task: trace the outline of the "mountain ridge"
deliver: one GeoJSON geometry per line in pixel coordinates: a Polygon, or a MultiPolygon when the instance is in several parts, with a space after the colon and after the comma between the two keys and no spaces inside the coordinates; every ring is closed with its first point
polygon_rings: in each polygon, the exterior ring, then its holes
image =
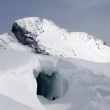
{"type": "Polygon", "coordinates": [[[21,46],[22,44],[29,48],[30,50],[39,54],[49,55],[56,56],[61,56],[65,57],[78,58],[91,61],[98,62],[110,62],[110,56],[109,58],[110,51],[110,47],[107,46],[103,41],[92,36],[84,32],[70,32],[51,21],[50,20],[42,19],[38,17],[26,17],[28,18],[24,18],[16,20],[13,24],[11,29],[13,33],[17,39],[20,43],[21,46]]]}

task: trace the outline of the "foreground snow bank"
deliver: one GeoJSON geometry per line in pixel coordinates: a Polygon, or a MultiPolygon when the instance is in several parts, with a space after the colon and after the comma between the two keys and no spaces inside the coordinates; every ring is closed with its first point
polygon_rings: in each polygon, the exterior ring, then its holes
{"type": "MultiPolygon", "coordinates": [[[[39,96],[39,98],[41,102],[45,107],[48,110],[57,110],[55,109],[64,110],[109,110],[110,106],[110,79],[110,71],[109,66],[110,68],[110,63],[95,63],[81,60],[73,59],[59,58],[55,57],[51,57],[39,55],[38,58],[42,67],[42,70],[47,72],[49,75],[54,71],[58,71],[68,82],[68,88],[66,92],[67,93],[63,95],[65,96],[59,98],[54,101],[49,101],[43,97],[39,96]]],[[[61,90],[60,87],[59,90],[61,90]]]]}
{"type": "MultiPolygon", "coordinates": [[[[36,94],[37,88],[37,84],[33,74],[33,70],[36,70],[37,73],[40,69],[40,64],[37,58],[32,54],[27,53],[19,51],[9,50],[0,49],[0,94],[2,94],[18,102],[34,109],[36,109],[40,108],[40,110],[44,110],[43,106],[40,104],[38,99],[37,98],[36,94]]],[[[2,104],[1,102],[0,104],[2,104]]],[[[5,106],[7,106],[6,104],[5,106]]],[[[13,106],[12,107],[13,109],[13,106]]]]}
{"type": "MultiPolygon", "coordinates": [[[[0,92],[0,96],[4,101],[8,100],[10,104],[10,106],[13,99],[16,103],[16,104],[20,103],[22,108],[22,105],[29,108],[31,110],[31,108],[36,109],[43,110],[47,109],[48,110],[57,110],[55,109],[62,110],[109,110],[110,106],[110,74],[110,63],[96,63],[75,59],[61,58],[57,57],[38,55],[23,52],[19,51],[9,50],[5,50],[1,49],[0,52],[0,92]],[[49,98],[57,99],[53,101],[50,101],[45,98],[41,96],[36,95],[39,84],[36,80],[39,76],[40,72],[44,72],[46,76],[46,80],[48,75],[50,77],[49,81],[45,80],[45,84],[52,81],[52,75],[55,71],[56,73],[55,80],[53,77],[53,83],[49,89],[50,93],[49,98]],[[67,84],[63,85],[64,78],[67,82],[68,86],[67,88],[67,84]],[[65,94],[61,95],[64,91],[63,91],[66,87],[66,89],[65,94]],[[57,95],[57,98],[53,97],[57,95]],[[9,101],[8,98],[10,99],[9,101]]],[[[2,100],[1,99],[2,103],[1,104],[6,106],[2,100]]],[[[14,107],[13,105],[12,108],[14,107]]]]}
{"type": "Polygon", "coordinates": [[[40,65],[38,59],[34,57],[34,55],[30,53],[19,51],[14,50],[10,50],[0,49],[0,75],[5,74],[11,73],[12,75],[12,73],[16,74],[25,73],[27,71],[31,70],[31,72],[34,68],[38,67],[37,68],[39,72],[40,65]]]}
{"type": "Polygon", "coordinates": [[[34,109],[25,105],[10,98],[1,94],[0,95],[0,110],[34,110],[34,109]]]}

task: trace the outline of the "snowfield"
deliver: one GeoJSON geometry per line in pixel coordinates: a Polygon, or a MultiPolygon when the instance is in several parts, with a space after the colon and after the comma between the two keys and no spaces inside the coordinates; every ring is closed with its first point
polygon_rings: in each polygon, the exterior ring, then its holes
{"type": "Polygon", "coordinates": [[[12,32],[0,35],[0,110],[109,110],[110,108],[110,47],[105,44],[102,40],[94,38],[94,37],[86,33],[82,32],[69,32],[53,23],[54,22],[36,17],[28,17],[30,18],[25,18],[15,21],[12,27],[12,32]]]}

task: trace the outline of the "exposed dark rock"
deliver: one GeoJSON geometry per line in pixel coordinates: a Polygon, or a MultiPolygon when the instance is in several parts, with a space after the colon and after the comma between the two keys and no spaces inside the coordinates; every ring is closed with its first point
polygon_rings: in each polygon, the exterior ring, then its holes
{"type": "Polygon", "coordinates": [[[34,50],[35,48],[35,52],[39,54],[49,55],[49,53],[48,53],[44,50],[40,49],[37,42],[35,38],[37,37],[37,35],[31,36],[32,34],[33,33],[29,32],[24,28],[23,28],[20,26],[15,22],[12,27],[12,31],[15,35],[19,42],[23,44],[24,45],[26,45],[33,48],[34,50]]]}
{"type": "Polygon", "coordinates": [[[42,50],[38,47],[40,46],[36,46],[35,48],[35,52],[38,54],[49,55],[49,53],[44,50],[42,50]]]}
{"type": "Polygon", "coordinates": [[[29,32],[26,30],[24,30],[26,29],[21,27],[16,23],[14,23],[12,27],[12,31],[15,35],[19,42],[23,43],[21,44],[27,45],[31,47],[36,47],[37,45],[37,43],[33,37],[27,35],[31,32],[29,32]]]}

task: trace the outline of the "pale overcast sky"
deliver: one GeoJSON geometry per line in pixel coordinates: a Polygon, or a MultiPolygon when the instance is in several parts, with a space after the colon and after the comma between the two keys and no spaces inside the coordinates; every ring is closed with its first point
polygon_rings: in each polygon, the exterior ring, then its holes
{"type": "Polygon", "coordinates": [[[102,39],[110,45],[110,0],[0,0],[0,33],[8,32],[9,31],[14,20],[25,17],[34,16],[36,16],[52,20],[56,23],[60,25],[65,28],[69,29],[71,31],[81,31],[86,32],[94,36],[98,37],[102,39]]]}

